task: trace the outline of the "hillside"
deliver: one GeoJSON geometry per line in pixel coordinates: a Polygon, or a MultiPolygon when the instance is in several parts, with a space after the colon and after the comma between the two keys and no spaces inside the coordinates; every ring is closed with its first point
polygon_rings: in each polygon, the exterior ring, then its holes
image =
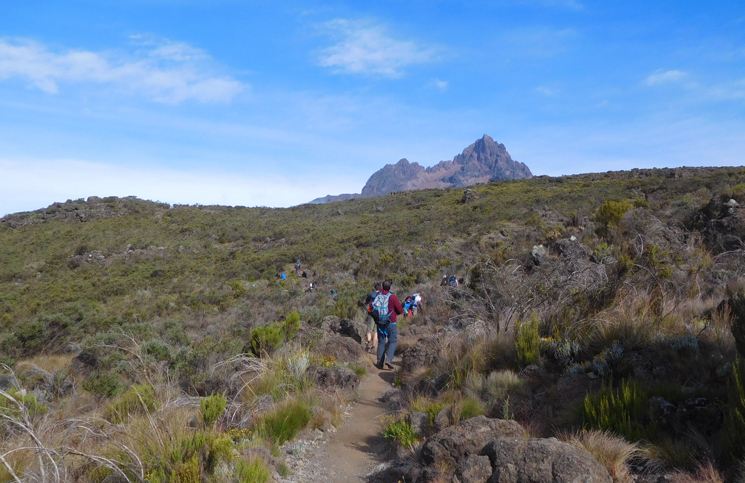
{"type": "MultiPolygon", "coordinates": [[[[185,471],[203,481],[260,481],[240,477],[250,464],[284,475],[283,448],[303,427],[322,428],[338,422],[341,401],[353,397],[356,378],[371,370],[359,340],[364,337],[362,301],[376,280],[391,278],[398,296],[419,292],[424,298],[421,314],[401,321],[392,418],[384,424],[396,458],[409,461],[395,477],[424,483],[460,470],[466,458],[444,461],[424,443],[476,415],[515,421],[542,446],[554,435],[597,454],[599,443],[581,442],[583,428],[632,447],[628,457],[609,470],[616,482],[670,474],[693,476],[703,466],[735,482],[745,446],[745,388],[735,355],[745,353],[745,251],[745,167],[660,169],[495,181],[463,189],[429,189],[284,209],[169,205],[130,198],[88,198],[0,218],[0,362],[7,365],[0,382],[0,412],[33,427],[49,458],[10,458],[9,466],[39,479],[42,471],[66,471],[64,481],[101,481],[111,474],[123,474],[132,481],[188,481],[185,471]],[[155,426],[158,436],[185,444],[197,435],[204,440],[196,450],[156,448],[141,437],[155,426]],[[233,450],[248,463],[214,466],[233,450]],[[441,277],[454,274],[462,280],[458,288],[440,286],[441,277]],[[14,393],[22,411],[8,401],[14,393]],[[296,421],[289,429],[275,421],[296,421]]],[[[2,450],[27,444],[28,433],[1,422],[2,450]]],[[[0,481],[13,479],[1,470],[0,481]]]]}
{"type": "Polygon", "coordinates": [[[411,163],[406,159],[402,159],[395,164],[388,164],[373,174],[368,180],[359,194],[330,195],[314,200],[310,203],[324,203],[379,196],[394,192],[438,188],[459,188],[498,180],[531,178],[533,174],[525,164],[512,160],[504,145],[495,142],[491,137],[485,135],[469,146],[460,154],[455,156],[452,161],[442,161],[433,166],[425,168],[417,163],[411,163]]]}

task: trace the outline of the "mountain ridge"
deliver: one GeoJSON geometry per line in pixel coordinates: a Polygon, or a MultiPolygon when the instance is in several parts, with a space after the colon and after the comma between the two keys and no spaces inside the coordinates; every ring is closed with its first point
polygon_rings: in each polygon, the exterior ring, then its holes
{"type": "Polygon", "coordinates": [[[484,183],[494,180],[531,178],[533,176],[527,165],[513,160],[503,144],[495,142],[490,136],[485,134],[449,161],[442,161],[430,167],[424,167],[415,162],[411,163],[404,157],[394,164],[388,164],[371,175],[360,193],[351,193],[336,195],[330,195],[312,200],[310,204],[319,204],[358,198],[365,198],[379,196],[398,191],[409,191],[434,188],[463,187],[484,183]]]}

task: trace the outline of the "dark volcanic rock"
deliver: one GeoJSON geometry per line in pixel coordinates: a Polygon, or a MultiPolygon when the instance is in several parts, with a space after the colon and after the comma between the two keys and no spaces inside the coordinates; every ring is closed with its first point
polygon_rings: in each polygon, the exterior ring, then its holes
{"type": "Polygon", "coordinates": [[[355,390],[360,384],[359,377],[350,369],[338,366],[331,368],[316,366],[311,366],[306,370],[306,374],[310,380],[314,381],[318,388],[328,390],[337,388],[342,390],[351,391],[355,390]]]}
{"type": "Polygon", "coordinates": [[[612,480],[608,472],[589,452],[552,438],[546,439],[534,439],[511,438],[496,440],[488,444],[480,454],[489,457],[493,472],[488,481],[498,483],[523,483],[544,482],[611,483],[612,480]]]}

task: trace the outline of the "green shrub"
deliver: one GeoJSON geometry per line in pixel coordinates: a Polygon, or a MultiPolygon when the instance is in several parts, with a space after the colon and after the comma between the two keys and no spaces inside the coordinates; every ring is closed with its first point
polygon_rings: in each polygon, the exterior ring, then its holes
{"type": "Polygon", "coordinates": [[[444,402],[438,401],[432,401],[428,399],[424,398],[417,398],[412,405],[412,410],[414,411],[427,413],[429,417],[430,424],[433,424],[436,416],[447,406],[444,402]]]}
{"type": "Polygon", "coordinates": [[[250,337],[251,337],[251,347],[252,351],[257,357],[261,357],[264,354],[270,354],[283,342],[283,332],[281,328],[273,324],[272,324],[252,329],[250,337]]]}
{"type": "Polygon", "coordinates": [[[540,359],[540,341],[539,324],[537,316],[534,312],[530,321],[525,321],[519,324],[517,328],[515,346],[519,361],[524,366],[537,363],[540,359]]]}
{"type": "MultiPolygon", "coordinates": [[[[22,405],[31,417],[47,413],[47,407],[38,403],[37,399],[33,393],[22,393],[16,389],[12,388],[5,392],[11,397],[9,398],[0,394],[0,414],[15,419],[21,416],[21,407],[18,405],[22,405]],[[17,402],[13,402],[10,398],[12,398],[17,402]]],[[[0,418],[0,425],[4,421],[0,418]]]]}
{"type": "Polygon", "coordinates": [[[383,436],[387,439],[391,439],[397,442],[406,448],[410,448],[419,441],[410,422],[403,418],[398,418],[388,415],[384,415],[381,419],[384,427],[383,432],[383,436]]]}
{"type": "Polygon", "coordinates": [[[312,414],[310,408],[305,402],[295,400],[291,400],[284,403],[271,412],[260,419],[256,427],[258,435],[273,442],[278,445],[280,445],[290,440],[312,420],[312,414]]]}
{"type": "Polygon", "coordinates": [[[198,431],[189,436],[171,439],[167,438],[163,444],[155,444],[149,452],[143,456],[148,468],[148,476],[146,480],[151,483],[198,483],[202,481],[210,481],[220,461],[231,461],[233,445],[230,437],[221,437],[202,431],[198,431]],[[152,452],[153,448],[158,452],[152,452]]]}
{"type": "Polygon", "coordinates": [[[227,398],[221,394],[215,394],[201,399],[200,404],[202,419],[205,426],[210,427],[221,417],[224,412],[227,405],[227,398]]]}
{"type": "Polygon", "coordinates": [[[282,325],[282,331],[284,335],[285,340],[290,340],[297,332],[300,328],[300,322],[301,318],[299,312],[293,310],[286,318],[282,325]]]}
{"type": "Polygon", "coordinates": [[[603,385],[597,395],[587,394],[584,400],[583,409],[583,416],[585,424],[592,428],[607,431],[612,431],[631,440],[637,440],[644,435],[644,429],[642,425],[642,420],[648,406],[648,397],[636,381],[627,379],[622,381],[618,389],[613,389],[612,381],[603,385]]]}
{"type": "Polygon", "coordinates": [[[115,424],[119,424],[125,422],[131,414],[144,414],[154,411],[156,407],[155,400],[155,392],[153,387],[149,385],[133,385],[118,401],[108,404],[104,411],[103,418],[115,424]]]}
{"type": "Polygon", "coordinates": [[[156,340],[152,340],[142,344],[142,350],[143,354],[152,356],[156,360],[160,361],[164,361],[171,362],[173,355],[172,357],[171,349],[166,345],[156,340]]]}
{"type": "Polygon", "coordinates": [[[121,393],[123,389],[123,387],[117,375],[106,372],[104,373],[96,372],[87,380],[82,385],[85,390],[102,397],[113,397],[121,393]]]}
{"type": "Polygon", "coordinates": [[[595,221],[602,224],[607,232],[607,228],[612,225],[618,225],[627,211],[633,206],[628,200],[618,201],[609,200],[603,203],[599,208],[595,216],[595,221]]]}
{"type": "Polygon", "coordinates": [[[460,411],[459,420],[461,421],[485,414],[486,410],[484,403],[479,399],[471,397],[466,397],[461,402],[461,407],[460,411]]]}
{"type": "Polygon", "coordinates": [[[266,483],[270,481],[271,476],[271,472],[264,464],[261,458],[256,457],[247,461],[244,459],[239,460],[236,466],[236,470],[238,481],[240,483],[266,483]]]}

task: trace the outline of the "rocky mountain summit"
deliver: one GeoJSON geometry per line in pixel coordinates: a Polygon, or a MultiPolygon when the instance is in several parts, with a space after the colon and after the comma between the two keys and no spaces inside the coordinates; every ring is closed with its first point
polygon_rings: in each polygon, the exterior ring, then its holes
{"type": "Polygon", "coordinates": [[[373,174],[368,180],[360,194],[343,194],[315,199],[310,203],[325,203],[356,198],[364,198],[384,195],[392,192],[417,190],[434,188],[463,187],[484,183],[494,180],[532,178],[531,170],[525,164],[513,160],[503,144],[497,143],[487,134],[469,146],[460,154],[455,156],[452,161],[442,161],[434,166],[426,168],[415,162],[411,163],[405,158],[394,164],[388,164],[373,174]]]}

